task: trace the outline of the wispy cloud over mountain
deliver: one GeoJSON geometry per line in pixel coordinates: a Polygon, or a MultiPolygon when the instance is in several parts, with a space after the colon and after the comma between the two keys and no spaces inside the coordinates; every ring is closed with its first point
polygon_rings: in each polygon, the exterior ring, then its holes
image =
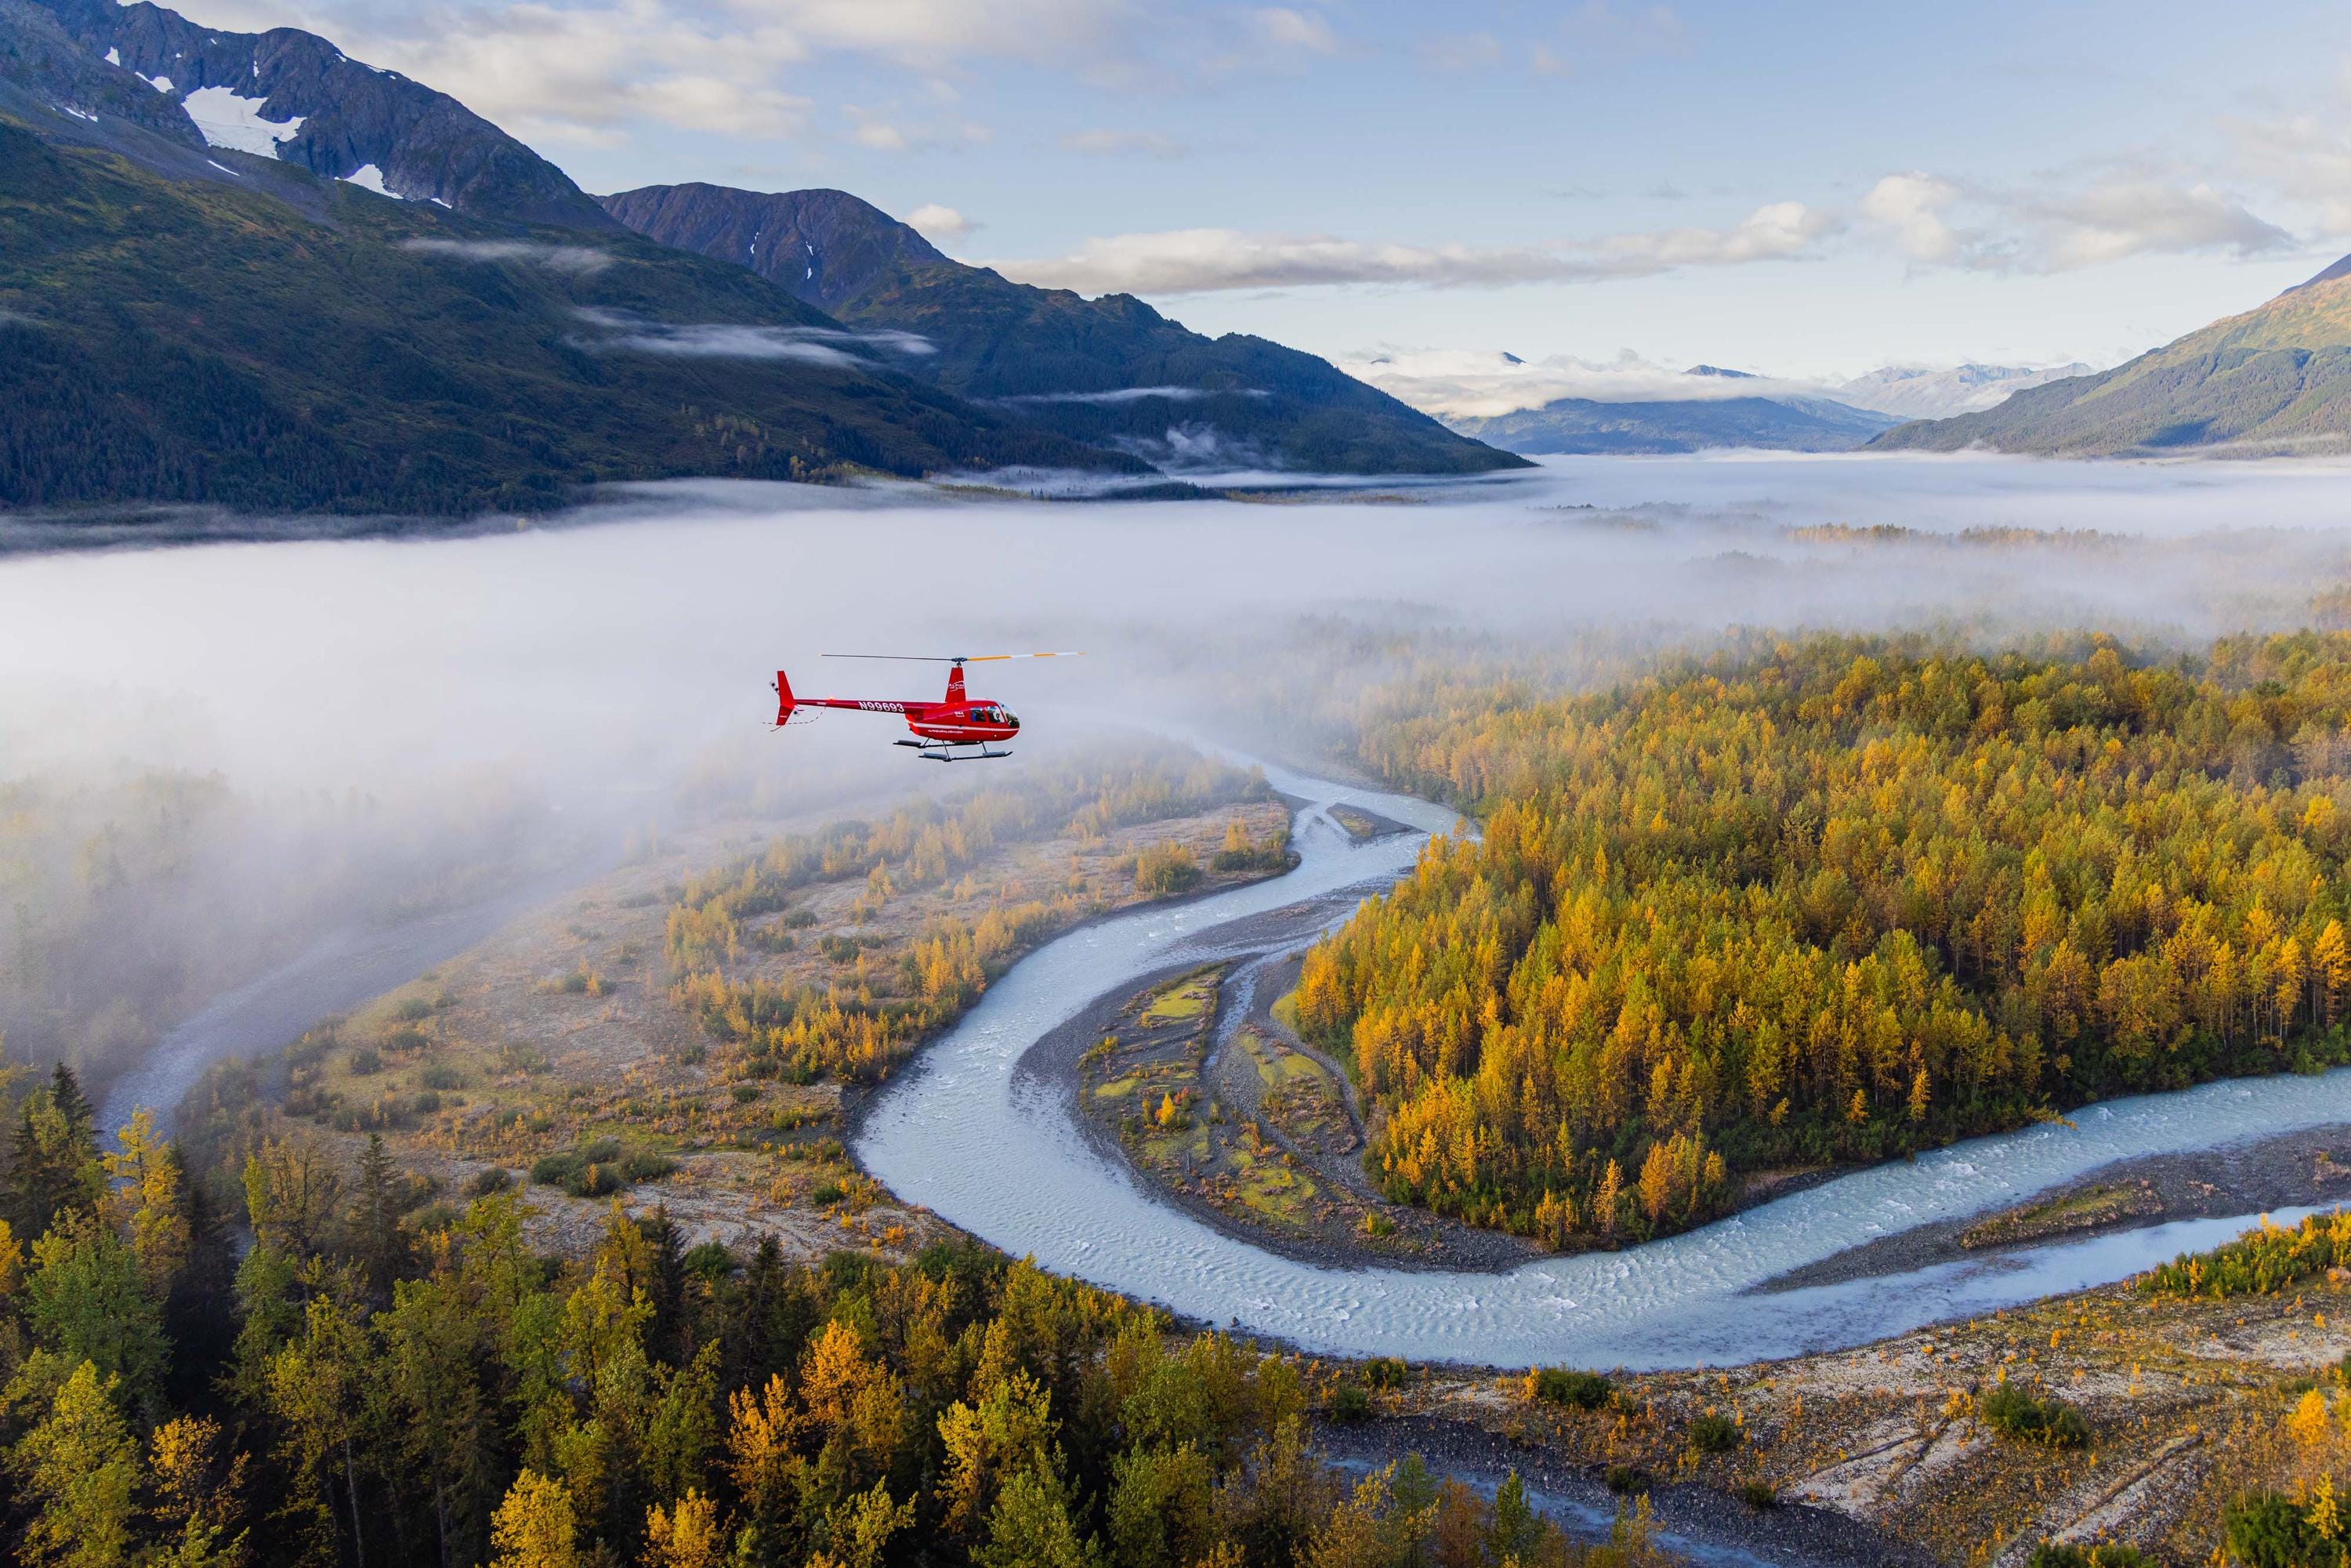
{"type": "Polygon", "coordinates": [[[1860,202],[1861,215],[1915,264],[1982,270],[2065,271],[2146,255],[2221,251],[2241,256],[2291,248],[2296,243],[2286,230],[2255,214],[2237,196],[2201,181],[2184,183],[2152,178],[2114,178],[2085,186],[2008,191],[1915,171],[1886,175],[1860,202]]]}
{"type": "Polygon", "coordinates": [[[590,246],[522,241],[465,241],[414,237],[401,244],[400,249],[415,254],[437,256],[475,262],[518,262],[551,270],[580,277],[601,271],[613,263],[609,253],[590,246]]]}
{"type": "Polygon", "coordinates": [[[915,334],[898,331],[854,331],[832,329],[733,323],[671,323],[649,321],[619,311],[582,309],[579,319],[605,334],[587,341],[587,346],[601,351],[630,351],[684,358],[770,360],[842,367],[872,364],[875,351],[882,355],[926,356],[935,351],[931,341],[915,334]]]}
{"type": "Polygon", "coordinates": [[[1092,239],[1064,258],[992,261],[994,268],[1019,280],[1087,293],[1126,292],[1156,295],[1358,284],[1474,287],[1649,276],[1674,269],[1802,258],[1839,226],[1834,215],[1796,201],[1766,204],[1729,228],[1686,226],[1531,246],[1413,245],[1210,228],[1126,235],[1092,239]]]}

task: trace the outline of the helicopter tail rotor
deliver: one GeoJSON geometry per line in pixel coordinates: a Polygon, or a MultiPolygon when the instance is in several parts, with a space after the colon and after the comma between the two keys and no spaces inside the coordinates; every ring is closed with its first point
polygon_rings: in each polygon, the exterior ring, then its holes
{"type": "Polygon", "coordinates": [[[773,688],[777,693],[778,704],[775,727],[780,728],[789,725],[811,722],[818,716],[816,711],[800,707],[791,690],[786,672],[778,670],[773,688]]]}

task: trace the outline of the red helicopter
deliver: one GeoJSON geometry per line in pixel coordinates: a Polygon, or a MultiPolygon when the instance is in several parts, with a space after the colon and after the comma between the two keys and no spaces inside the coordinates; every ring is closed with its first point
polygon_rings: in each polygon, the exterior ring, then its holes
{"type": "Polygon", "coordinates": [[[940,701],[797,697],[784,671],[778,670],[774,686],[778,701],[776,728],[818,716],[806,709],[831,708],[903,715],[914,738],[898,738],[893,744],[916,749],[925,759],[945,761],[1006,758],[1009,750],[990,749],[991,743],[1008,742],[1019,732],[1020,721],[1006,705],[967,695],[964,666],[973,663],[1082,656],[1074,651],[988,655],[935,656],[826,654],[822,657],[949,664],[945,696],[940,701]],[[958,750],[977,746],[977,753],[958,750]]]}

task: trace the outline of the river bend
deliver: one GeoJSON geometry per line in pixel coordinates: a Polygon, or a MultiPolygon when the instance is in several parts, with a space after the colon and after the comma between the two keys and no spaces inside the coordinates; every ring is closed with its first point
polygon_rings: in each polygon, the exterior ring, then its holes
{"type": "Polygon", "coordinates": [[[1019,962],[880,1095],[855,1140],[859,1160],[897,1194],[1016,1256],[1193,1317],[1281,1340],[1316,1353],[1517,1366],[1552,1362],[1641,1369],[1742,1363],[1831,1349],[2118,1280],[2183,1249],[2213,1246],[2253,1218],[2186,1220],[1850,1282],[1759,1294],[1752,1288],[1787,1271],[1908,1228],[2001,1208],[2125,1157],[2189,1152],[2351,1120],[2351,1071],[2220,1082],[2090,1107],[2064,1125],[2043,1125],[1857,1172],[1683,1235],[1619,1252],[1541,1260],[1505,1273],[1331,1268],[1279,1257],[1165,1204],[1079,1134],[1063,1088],[1016,1070],[1030,1047],[1098,998],[1185,960],[1249,956],[1297,939],[1301,922],[1256,918],[1294,907],[1308,928],[1342,920],[1361,896],[1389,887],[1454,814],[1427,803],[1266,767],[1274,787],[1302,801],[1293,832],[1301,862],[1286,875],[1173,908],[1144,908],[1077,929],[1019,962]],[[1358,844],[1326,815],[1332,804],[1353,804],[1414,830],[1358,844]]]}

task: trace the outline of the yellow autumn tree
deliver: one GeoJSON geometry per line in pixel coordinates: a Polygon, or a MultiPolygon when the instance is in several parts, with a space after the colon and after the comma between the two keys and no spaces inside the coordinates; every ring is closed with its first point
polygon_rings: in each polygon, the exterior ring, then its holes
{"type": "Polygon", "coordinates": [[[690,1487],[671,1510],[655,1503],[648,1509],[644,1534],[645,1542],[641,1562],[644,1568],[717,1568],[725,1557],[725,1543],[715,1501],[690,1487]]]}
{"type": "Polygon", "coordinates": [[[526,1469],[521,1472],[492,1517],[492,1568],[579,1568],[581,1559],[577,1542],[578,1527],[572,1495],[561,1482],[526,1469]]]}

